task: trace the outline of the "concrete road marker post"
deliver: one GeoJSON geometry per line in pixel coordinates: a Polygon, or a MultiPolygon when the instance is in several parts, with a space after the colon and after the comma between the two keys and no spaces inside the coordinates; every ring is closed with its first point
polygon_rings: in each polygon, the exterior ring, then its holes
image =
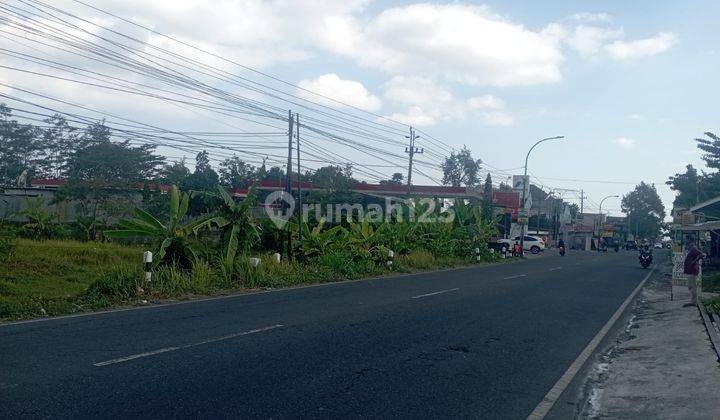
{"type": "Polygon", "coordinates": [[[152,273],[152,263],[153,255],[151,251],[145,251],[143,254],[144,267],[145,279],[146,283],[151,281],[152,273]]]}
{"type": "Polygon", "coordinates": [[[280,253],[277,253],[273,254],[273,260],[274,262],[279,264],[281,261],[281,255],[280,253]]]}
{"type": "Polygon", "coordinates": [[[249,258],[250,265],[253,267],[258,267],[260,263],[260,258],[258,258],[252,257],[254,258],[249,258]]]}
{"type": "Polygon", "coordinates": [[[476,261],[479,262],[481,261],[480,250],[480,249],[476,247],[474,250],[476,258],[476,261]]]}
{"type": "Polygon", "coordinates": [[[393,265],[394,255],[394,251],[390,250],[389,249],[388,253],[386,265],[387,265],[388,269],[392,269],[393,265]]]}

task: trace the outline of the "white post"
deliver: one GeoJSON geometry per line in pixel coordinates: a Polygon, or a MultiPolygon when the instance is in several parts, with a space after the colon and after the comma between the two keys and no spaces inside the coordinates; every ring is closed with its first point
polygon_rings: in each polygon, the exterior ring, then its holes
{"type": "Polygon", "coordinates": [[[146,283],[151,281],[152,271],[152,261],[153,255],[151,251],[145,251],[143,254],[144,268],[145,275],[145,279],[146,283]]]}
{"type": "Polygon", "coordinates": [[[476,261],[479,262],[481,261],[480,250],[479,248],[475,248],[474,251],[475,251],[476,261]]]}
{"type": "Polygon", "coordinates": [[[388,269],[392,269],[394,256],[394,251],[390,250],[388,252],[388,259],[386,263],[388,269]]]}
{"type": "Polygon", "coordinates": [[[260,258],[249,258],[250,265],[253,267],[257,267],[260,263],[260,258]]]}
{"type": "Polygon", "coordinates": [[[281,261],[281,255],[280,253],[277,253],[273,254],[273,261],[276,263],[280,263],[281,261]]]}

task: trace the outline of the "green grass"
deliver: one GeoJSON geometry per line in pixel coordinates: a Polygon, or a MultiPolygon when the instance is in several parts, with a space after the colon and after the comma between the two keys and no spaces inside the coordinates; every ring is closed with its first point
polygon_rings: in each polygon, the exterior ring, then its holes
{"type": "Polygon", "coordinates": [[[702,280],[702,290],[705,292],[720,292],[720,272],[715,271],[711,273],[703,273],[702,280]]]}
{"type": "Polygon", "coordinates": [[[251,267],[248,256],[239,256],[232,266],[223,266],[220,261],[200,262],[189,271],[170,266],[161,266],[154,269],[151,283],[145,283],[142,268],[142,248],[92,242],[56,241],[38,241],[19,239],[12,255],[0,265],[0,320],[15,319],[80,312],[136,303],[141,300],[156,301],[171,299],[183,299],[237,291],[289,287],[313,283],[328,282],[459,266],[473,264],[473,260],[450,257],[438,257],[427,251],[415,250],[407,255],[396,256],[392,270],[388,270],[383,263],[357,257],[348,252],[337,250],[305,262],[283,260],[276,264],[269,255],[261,255],[261,264],[257,267],[251,267]]]}
{"type": "Polygon", "coordinates": [[[720,314],[720,297],[717,297],[704,302],[703,303],[707,311],[712,313],[719,314],[720,314]]]}
{"type": "Polygon", "coordinates": [[[36,241],[20,238],[12,255],[0,265],[0,318],[20,318],[45,314],[52,315],[83,310],[83,303],[79,299],[89,286],[118,268],[133,265],[140,266],[142,252],[138,249],[110,244],[50,240],[46,241],[36,241]]]}

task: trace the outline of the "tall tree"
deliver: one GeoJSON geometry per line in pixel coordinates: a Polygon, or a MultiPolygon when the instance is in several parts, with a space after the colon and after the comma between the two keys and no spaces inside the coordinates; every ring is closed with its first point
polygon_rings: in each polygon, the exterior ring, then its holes
{"type": "Polygon", "coordinates": [[[485,182],[483,192],[483,197],[482,214],[483,220],[489,221],[493,219],[493,190],[492,179],[490,173],[488,173],[485,182]]]}
{"type": "Polygon", "coordinates": [[[702,157],[708,167],[715,169],[720,169],[720,137],[711,132],[704,132],[705,136],[709,139],[701,138],[696,138],[697,147],[705,153],[702,157]]]}
{"type": "Polygon", "coordinates": [[[67,183],[58,193],[55,199],[59,201],[67,199],[77,200],[84,225],[87,225],[88,236],[93,237],[97,220],[122,213],[130,203],[127,197],[138,189],[140,185],[155,181],[164,158],[154,154],[155,145],[132,146],[128,140],[121,142],[110,141],[111,133],[103,123],[90,125],[83,136],[83,146],[74,152],[69,158],[67,165],[67,183]]]}
{"type": "Polygon", "coordinates": [[[79,145],[78,138],[80,134],[77,129],[69,125],[66,119],[61,115],[57,114],[43,121],[49,126],[42,131],[42,141],[46,151],[46,157],[40,163],[37,169],[37,176],[48,178],[65,178],[67,175],[68,163],[70,158],[79,145]]]}
{"type": "Polygon", "coordinates": [[[39,138],[37,128],[31,125],[22,124],[12,118],[12,110],[4,104],[0,104],[0,185],[15,185],[19,176],[26,170],[27,180],[32,176],[43,154],[43,148],[39,138]]]}
{"type": "Polygon", "coordinates": [[[478,177],[478,173],[480,169],[482,160],[473,158],[470,150],[465,146],[458,152],[452,151],[450,156],[446,158],[442,165],[443,173],[443,184],[457,187],[460,186],[474,186],[478,185],[480,181],[478,177]]]}
{"type": "Polygon", "coordinates": [[[160,172],[160,181],[168,185],[182,185],[185,181],[187,177],[191,175],[190,171],[185,164],[185,158],[183,157],[180,161],[176,161],[171,164],[164,165],[160,172]]]}
{"type": "Polygon", "coordinates": [[[220,163],[219,173],[221,185],[231,188],[247,188],[252,184],[257,175],[256,168],[235,156],[226,159],[220,163]]]}
{"type": "MultiPolygon", "coordinates": [[[[185,180],[181,185],[183,190],[200,191],[214,191],[219,183],[219,176],[212,168],[210,164],[209,153],[203,150],[196,157],[196,164],[195,171],[189,176],[185,180]]],[[[195,214],[196,209],[194,201],[191,204],[191,213],[195,214]]]]}
{"type": "Polygon", "coordinates": [[[654,185],[641,182],[634,190],[623,196],[621,204],[622,211],[627,214],[631,231],[635,231],[640,238],[655,239],[660,233],[666,213],[661,200],[654,185]]]}
{"type": "Polygon", "coordinates": [[[379,184],[386,185],[402,185],[404,180],[404,177],[402,173],[397,172],[392,175],[391,179],[387,180],[381,180],[380,179],[379,184]]]}

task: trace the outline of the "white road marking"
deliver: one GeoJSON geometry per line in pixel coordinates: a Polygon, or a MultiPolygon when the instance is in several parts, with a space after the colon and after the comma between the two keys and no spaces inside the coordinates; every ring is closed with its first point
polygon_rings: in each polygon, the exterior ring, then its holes
{"type": "Polygon", "coordinates": [[[539,420],[545,417],[577,373],[592,354],[605,336],[622,314],[653,273],[655,269],[653,268],[621,305],[575,360],[561,377],[527,418],[529,420],[539,420]]]}
{"type": "Polygon", "coordinates": [[[416,296],[413,296],[412,299],[416,299],[425,297],[432,296],[445,293],[459,290],[459,288],[454,288],[452,289],[448,289],[430,293],[420,295],[416,296]]]}
{"type": "Polygon", "coordinates": [[[560,270],[563,268],[561,267],[555,267],[553,268],[552,268],[548,271],[555,271],[560,270]]]}
{"type": "Polygon", "coordinates": [[[284,325],[278,324],[270,326],[227,335],[219,337],[204,340],[186,345],[173,347],[169,347],[147,352],[140,353],[132,355],[96,363],[92,364],[97,367],[98,367],[125,362],[140,358],[147,357],[159,354],[193,347],[225,340],[237,337],[270,330],[282,327],[284,325]]]}
{"type": "Polygon", "coordinates": [[[129,356],[113,359],[107,361],[95,363],[94,366],[98,367],[113,364],[120,363],[136,359],[150,356],[162,353],[173,351],[180,349],[180,347],[170,347],[147,352],[141,353],[129,356]]]}
{"type": "Polygon", "coordinates": [[[520,275],[515,275],[503,278],[505,280],[513,279],[518,278],[525,277],[528,275],[526,274],[518,274],[520,275]]]}

